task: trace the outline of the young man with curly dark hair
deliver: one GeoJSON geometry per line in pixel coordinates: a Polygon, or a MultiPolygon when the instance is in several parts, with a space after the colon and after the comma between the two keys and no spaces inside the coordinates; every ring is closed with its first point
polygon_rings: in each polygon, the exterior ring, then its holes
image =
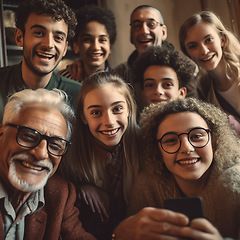
{"type": "Polygon", "coordinates": [[[69,95],[72,105],[74,105],[78,92],[81,88],[81,84],[58,75],[53,72],[58,64],[65,55],[67,50],[68,42],[74,35],[75,27],[77,22],[74,12],[61,0],[21,0],[16,13],[16,25],[15,40],[17,45],[23,48],[23,58],[20,64],[6,67],[0,69],[1,80],[0,99],[0,121],[2,118],[2,113],[7,100],[8,95],[23,89],[28,88],[34,89],[41,88],[51,89],[56,88],[63,90],[69,95]]]}
{"type": "Polygon", "coordinates": [[[76,29],[76,33],[72,43],[72,47],[76,55],[80,56],[80,58],[66,68],[60,71],[59,74],[78,81],[81,82],[88,76],[99,70],[104,70],[109,71],[110,67],[108,62],[108,58],[111,52],[111,48],[114,43],[116,39],[116,26],[114,14],[110,10],[94,5],[86,5],[78,10],[76,14],[78,22],[76,29]]]}
{"type": "Polygon", "coordinates": [[[143,107],[152,104],[159,104],[181,98],[185,98],[187,95],[187,88],[189,84],[195,82],[194,76],[195,68],[195,64],[188,58],[176,50],[168,48],[164,46],[157,46],[155,47],[149,47],[145,52],[141,53],[135,61],[133,68],[135,79],[136,89],[135,87],[135,92],[137,99],[139,110],[141,111],[143,107]]]}

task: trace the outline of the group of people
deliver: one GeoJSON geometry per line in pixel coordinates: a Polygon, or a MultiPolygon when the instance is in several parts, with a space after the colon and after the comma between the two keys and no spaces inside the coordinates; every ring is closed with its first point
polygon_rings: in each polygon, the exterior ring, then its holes
{"type": "Polygon", "coordinates": [[[97,240],[202,239],[239,239],[240,235],[240,171],[239,128],[240,113],[239,74],[240,45],[236,37],[226,29],[220,20],[213,12],[205,11],[193,15],[184,22],[179,33],[182,55],[167,39],[167,27],[160,11],[153,6],[141,5],[134,9],[130,17],[131,42],[136,48],[127,61],[112,69],[107,58],[116,39],[116,24],[112,11],[88,4],[74,13],[62,0],[21,0],[16,15],[16,31],[15,38],[17,45],[23,47],[23,59],[18,65],[1,68],[0,111],[1,122],[0,127],[0,239],[69,239],[97,240]],[[205,218],[190,219],[184,214],[164,208],[164,200],[171,198],[181,198],[202,197],[205,218]],[[53,71],[66,53],[69,43],[79,58],[58,74],[53,71]]]}

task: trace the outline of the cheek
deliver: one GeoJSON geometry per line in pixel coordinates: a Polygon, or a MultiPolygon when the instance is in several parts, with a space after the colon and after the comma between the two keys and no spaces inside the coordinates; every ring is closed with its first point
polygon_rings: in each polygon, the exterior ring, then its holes
{"type": "Polygon", "coordinates": [[[80,43],[79,50],[80,55],[86,54],[85,53],[89,47],[91,45],[84,43],[82,43],[81,45],[80,43]]]}
{"type": "Polygon", "coordinates": [[[53,167],[53,171],[51,175],[51,176],[56,172],[62,158],[63,157],[55,157],[57,158],[53,158],[52,161],[53,167]]]}
{"type": "Polygon", "coordinates": [[[90,118],[87,117],[85,121],[85,124],[88,125],[90,132],[93,133],[96,129],[98,125],[98,121],[96,119],[90,118]]]}

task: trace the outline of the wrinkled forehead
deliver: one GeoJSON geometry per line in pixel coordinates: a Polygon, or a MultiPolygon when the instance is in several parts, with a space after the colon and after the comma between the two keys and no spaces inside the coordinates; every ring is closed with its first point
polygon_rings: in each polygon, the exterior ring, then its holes
{"type": "Polygon", "coordinates": [[[149,7],[145,7],[147,8],[141,8],[136,10],[131,14],[131,18],[130,21],[132,22],[137,20],[144,21],[148,19],[156,19],[154,20],[161,22],[159,23],[163,23],[163,19],[160,13],[157,9],[149,7]]]}

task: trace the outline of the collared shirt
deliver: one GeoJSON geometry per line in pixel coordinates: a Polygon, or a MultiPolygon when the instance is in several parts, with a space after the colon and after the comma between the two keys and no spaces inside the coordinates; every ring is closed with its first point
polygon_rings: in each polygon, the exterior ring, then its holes
{"type": "MultiPolygon", "coordinates": [[[[27,88],[24,81],[22,77],[22,73],[21,69],[22,63],[16,65],[0,68],[0,74],[1,78],[0,80],[1,84],[0,91],[0,123],[2,120],[4,108],[8,100],[8,97],[15,93],[24,89],[27,88]]],[[[53,72],[49,82],[45,88],[46,89],[51,90],[55,88],[65,91],[68,96],[70,103],[75,110],[76,105],[77,97],[82,84],[78,82],[72,80],[59,75],[53,72]]]]}
{"type": "Polygon", "coordinates": [[[22,206],[17,213],[15,211],[12,205],[9,201],[7,193],[4,188],[0,181],[0,207],[3,219],[4,227],[5,240],[23,240],[24,238],[25,216],[30,215],[39,210],[45,205],[44,195],[44,191],[45,190],[41,189],[38,191],[31,194],[27,200],[22,206]]]}

